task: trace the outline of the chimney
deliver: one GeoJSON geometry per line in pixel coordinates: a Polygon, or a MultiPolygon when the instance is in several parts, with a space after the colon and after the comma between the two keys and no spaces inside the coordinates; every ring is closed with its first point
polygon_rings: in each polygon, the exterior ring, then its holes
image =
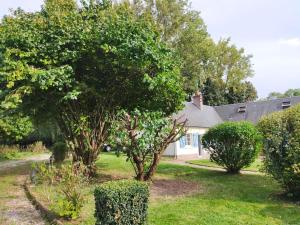
{"type": "Polygon", "coordinates": [[[203,109],[203,97],[201,92],[199,91],[197,91],[192,98],[192,103],[201,110],[203,109]]]}

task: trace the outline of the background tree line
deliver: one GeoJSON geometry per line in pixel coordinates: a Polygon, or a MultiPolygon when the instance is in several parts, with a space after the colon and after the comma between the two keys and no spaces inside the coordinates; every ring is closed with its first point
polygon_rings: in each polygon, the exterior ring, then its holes
{"type": "Polygon", "coordinates": [[[284,93],[276,92],[272,92],[268,95],[266,99],[268,100],[280,98],[292,97],[296,96],[300,96],[300,88],[298,89],[289,89],[285,92],[284,93]]]}

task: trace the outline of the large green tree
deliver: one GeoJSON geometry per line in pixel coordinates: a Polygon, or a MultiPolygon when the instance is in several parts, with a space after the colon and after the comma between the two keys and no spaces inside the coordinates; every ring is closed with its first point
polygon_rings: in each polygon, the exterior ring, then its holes
{"type": "Polygon", "coordinates": [[[235,45],[231,44],[230,39],[222,39],[217,43],[212,60],[211,66],[209,72],[209,76],[202,87],[202,90],[204,97],[205,104],[212,105],[232,104],[235,103],[252,101],[257,99],[257,93],[255,88],[252,83],[247,80],[253,76],[252,64],[250,60],[252,56],[245,54],[244,48],[238,49],[235,45]]]}
{"type": "Polygon", "coordinates": [[[74,0],[46,0],[42,10],[35,13],[26,13],[20,10],[4,18],[0,25],[0,45],[1,63],[0,74],[6,88],[6,102],[17,104],[27,113],[34,117],[52,118],[56,121],[74,153],[74,160],[82,160],[93,171],[95,161],[109,134],[110,127],[116,111],[120,109],[131,110],[135,108],[162,111],[169,115],[180,108],[185,95],[182,89],[182,80],[180,74],[179,63],[173,53],[162,41],[151,20],[139,18],[127,4],[112,5],[109,1],[83,1],[80,8],[74,0]]]}
{"type": "Polygon", "coordinates": [[[247,79],[253,75],[251,60],[251,56],[245,54],[244,48],[238,49],[235,45],[231,44],[229,39],[222,39],[216,44],[208,34],[206,26],[199,12],[192,9],[189,0],[134,0],[135,10],[140,17],[148,17],[155,21],[155,25],[160,32],[161,38],[167,42],[178,54],[182,61],[181,74],[185,77],[184,88],[188,95],[192,95],[196,90],[203,89],[205,102],[214,105],[242,102],[255,100],[257,96],[255,88],[247,79]]]}
{"type": "Polygon", "coordinates": [[[142,17],[149,17],[154,20],[157,28],[160,33],[162,39],[171,47],[175,49],[175,50],[182,60],[181,74],[185,77],[184,87],[187,93],[190,94],[199,89],[208,76],[211,65],[211,59],[213,56],[215,45],[207,30],[206,26],[200,15],[200,13],[192,9],[188,0],[134,0],[136,13],[142,17]]]}

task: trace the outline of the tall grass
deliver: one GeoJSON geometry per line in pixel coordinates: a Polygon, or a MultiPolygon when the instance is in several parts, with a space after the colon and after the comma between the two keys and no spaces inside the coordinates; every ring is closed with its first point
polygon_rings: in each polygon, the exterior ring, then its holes
{"type": "Polygon", "coordinates": [[[42,142],[36,142],[36,143],[29,145],[26,147],[21,147],[17,145],[0,145],[0,160],[8,160],[17,159],[21,157],[27,153],[42,153],[47,151],[47,149],[43,144],[42,142]]]}

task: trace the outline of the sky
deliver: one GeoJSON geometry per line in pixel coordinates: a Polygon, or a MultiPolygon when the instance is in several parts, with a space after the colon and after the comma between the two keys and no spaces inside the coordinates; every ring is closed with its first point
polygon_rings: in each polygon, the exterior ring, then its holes
{"type": "MultiPolygon", "coordinates": [[[[251,80],[258,91],[259,97],[264,97],[273,91],[283,92],[290,88],[300,88],[300,31],[299,27],[300,23],[300,0],[191,0],[193,9],[200,11],[202,17],[207,25],[208,31],[216,42],[221,38],[231,38],[232,43],[236,44],[239,48],[243,47],[247,54],[253,55],[252,62],[255,75],[251,80]]],[[[20,7],[27,11],[39,10],[42,0],[0,0],[0,18],[9,12],[9,8],[15,8],[20,7]]]]}

